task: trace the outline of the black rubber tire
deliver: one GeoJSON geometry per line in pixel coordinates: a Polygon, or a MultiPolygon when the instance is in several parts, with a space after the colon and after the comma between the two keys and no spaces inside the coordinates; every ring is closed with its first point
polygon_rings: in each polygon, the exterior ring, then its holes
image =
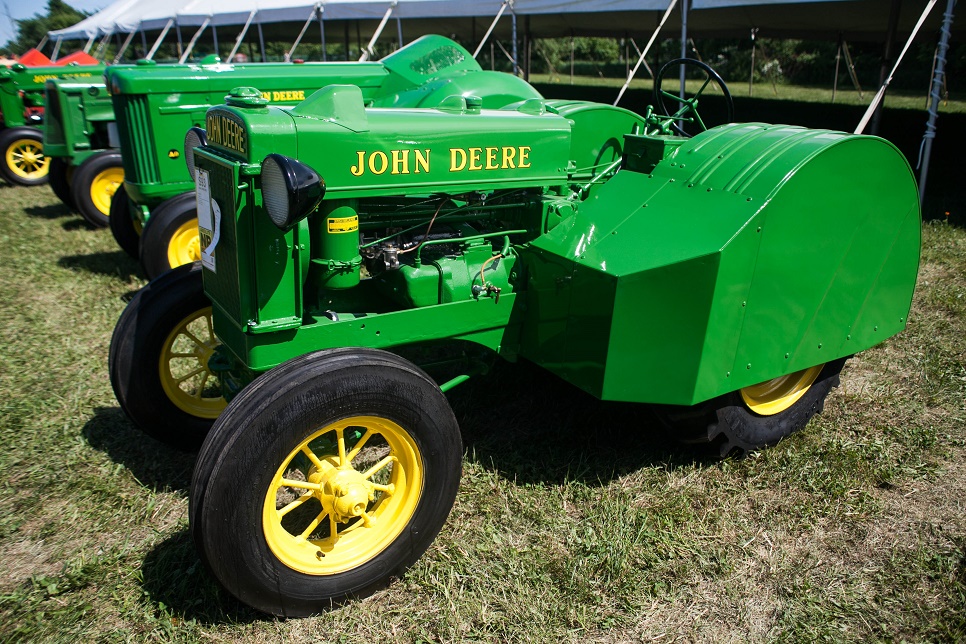
{"type": "Polygon", "coordinates": [[[362,597],[383,586],[419,558],[439,533],[454,503],[461,474],[462,443],[457,422],[444,395],[428,375],[404,359],[381,350],[342,348],[311,353],[291,360],[256,379],[236,397],[215,424],[197,458],[189,496],[189,524],[196,547],[207,568],[232,595],[258,610],[285,618],[316,614],[347,598],[362,597]],[[359,565],[333,574],[306,574],[284,565],[267,544],[262,522],[262,509],[274,475],[294,449],[314,432],[334,422],[357,416],[376,416],[396,422],[415,443],[423,471],[421,495],[404,529],[381,549],[359,565]]]}
{"type": "Polygon", "coordinates": [[[72,210],[76,208],[71,191],[71,181],[73,173],[73,167],[60,157],[51,157],[48,170],[48,181],[51,188],[55,195],[67,206],[72,210]]]}
{"type": "Polygon", "coordinates": [[[182,266],[150,283],[138,292],[122,313],[113,332],[109,352],[109,372],[112,388],[121,407],[133,423],[148,435],[178,450],[195,452],[200,446],[215,420],[189,413],[176,405],[165,391],[161,381],[160,364],[169,334],[188,316],[211,306],[210,302],[204,294],[200,264],[182,266]]]}
{"type": "Polygon", "coordinates": [[[655,405],[654,410],[658,417],[679,441],[692,444],[712,444],[720,456],[741,455],[775,445],[784,438],[804,428],[811,418],[823,410],[826,397],[839,383],[839,375],[847,358],[842,358],[825,364],[820,374],[804,395],[787,409],[777,414],[765,416],[756,414],[747,407],[739,390],[691,407],[663,405],[655,405]]]}
{"type": "Polygon", "coordinates": [[[115,150],[105,150],[86,159],[74,172],[71,188],[71,193],[77,209],[84,219],[92,226],[99,228],[107,227],[109,220],[109,211],[110,199],[114,194],[94,194],[98,187],[96,182],[101,175],[119,170],[123,178],[122,160],[120,152],[115,150]]]}
{"type": "Polygon", "coordinates": [[[43,136],[41,130],[33,127],[21,126],[5,129],[0,132],[0,174],[7,182],[15,185],[28,186],[42,185],[48,181],[48,172],[44,172],[33,178],[17,175],[7,162],[7,154],[10,147],[20,140],[27,139],[34,141],[42,145],[43,136]]]}
{"type": "Polygon", "coordinates": [[[131,211],[132,205],[123,186],[120,186],[112,198],[109,217],[109,227],[113,237],[121,249],[125,251],[130,257],[137,261],[139,257],[140,236],[131,211]]]}
{"type": "MultiPolygon", "coordinates": [[[[147,278],[152,279],[177,266],[170,258],[169,249],[177,232],[182,226],[191,221],[195,222],[194,229],[197,236],[197,210],[195,192],[187,192],[165,200],[152,211],[142,232],[140,243],[140,261],[147,278]]],[[[200,258],[190,258],[193,261],[200,258]]],[[[186,263],[190,259],[185,257],[186,263]]]]}

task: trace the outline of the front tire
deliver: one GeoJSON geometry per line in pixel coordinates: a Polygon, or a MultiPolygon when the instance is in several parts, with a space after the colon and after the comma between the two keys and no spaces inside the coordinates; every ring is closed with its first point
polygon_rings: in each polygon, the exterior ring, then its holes
{"type": "Polygon", "coordinates": [[[839,374],[847,359],[843,358],[745,388],[691,407],[673,406],[656,406],[655,410],[658,416],[680,441],[695,444],[711,444],[716,447],[720,456],[739,455],[775,445],[784,438],[804,428],[812,417],[823,410],[826,397],[839,383],[839,374]]]}
{"type": "Polygon", "coordinates": [[[109,227],[113,237],[120,247],[131,257],[135,260],[139,260],[140,227],[132,215],[132,204],[126,193],[125,189],[122,184],[114,194],[111,201],[109,219],[109,227]]]}
{"type": "Polygon", "coordinates": [[[120,405],[132,422],[148,435],[178,450],[193,451],[200,447],[212,424],[225,407],[218,379],[208,367],[208,361],[219,344],[213,333],[211,322],[211,303],[204,294],[200,263],[181,267],[150,283],[138,292],[125,309],[118,321],[112,336],[109,353],[109,369],[111,384],[120,405]]]}
{"type": "Polygon", "coordinates": [[[379,350],[345,348],[314,352],[291,360],[258,378],[238,395],[215,424],[198,457],[191,484],[189,515],[192,536],[202,559],[216,578],[234,597],[259,610],[282,617],[304,616],[323,611],[344,598],[368,595],[417,560],[439,533],[453,505],[461,473],[462,446],[457,421],[440,389],[424,372],[398,356],[379,350]]]}
{"type": "Polygon", "coordinates": [[[0,173],[6,181],[12,184],[24,186],[35,186],[47,182],[50,158],[43,155],[42,133],[38,128],[22,126],[7,129],[0,133],[0,151],[3,155],[3,161],[0,165],[0,173]]]}
{"type": "Polygon", "coordinates": [[[194,192],[188,192],[168,199],[153,210],[143,231],[140,248],[140,260],[146,275],[151,279],[175,267],[201,260],[201,250],[198,229],[196,198],[194,192]]]}
{"type": "Polygon", "coordinates": [[[115,192],[123,185],[124,177],[120,151],[106,150],[90,157],[79,166],[73,176],[71,190],[74,201],[79,212],[90,225],[100,228],[108,226],[111,201],[115,192]]]}
{"type": "Polygon", "coordinates": [[[71,193],[71,186],[74,170],[74,166],[70,164],[62,158],[58,157],[51,157],[49,163],[48,178],[49,184],[53,192],[64,204],[73,210],[76,206],[71,193]]]}

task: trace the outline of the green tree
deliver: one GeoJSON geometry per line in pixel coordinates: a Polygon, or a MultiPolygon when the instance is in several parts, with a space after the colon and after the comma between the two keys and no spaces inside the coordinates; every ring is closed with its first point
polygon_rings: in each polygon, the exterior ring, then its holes
{"type": "Polygon", "coordinates": [[[38,44],[49,31],[68,27],[82,20],[89,15],[72,7],[62,0],[48,0],[46,14],[37,13],[32,17],[18,20],[14,20],[17,30],[16,36],[3,46],[4,53],[11,55],[20,55],[38,44]]]}

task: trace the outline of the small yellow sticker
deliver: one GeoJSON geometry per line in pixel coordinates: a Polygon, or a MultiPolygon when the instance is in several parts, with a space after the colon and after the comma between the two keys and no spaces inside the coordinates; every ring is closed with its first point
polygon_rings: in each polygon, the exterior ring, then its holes
{"type": "Polygon", "coordinates": [[[358,216],[350,216],[352,217],[332,218],[327,219],[327,229],[329,233],[339,234],[342,233],[349,233],[358,231],[358,216]]]}

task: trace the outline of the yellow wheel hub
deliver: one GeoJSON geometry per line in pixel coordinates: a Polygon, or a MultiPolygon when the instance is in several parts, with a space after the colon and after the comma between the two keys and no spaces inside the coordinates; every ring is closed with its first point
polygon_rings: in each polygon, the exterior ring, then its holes
{"type": "Polygon", "coordinates": [[[215,419],[226,406],[217,377],[209,369],[208,362],[219,343],[213,332],[211,307],[207,307],[185,317],[172,331],[165,340],[159,362],[161,385],[169,400],[182,411],[199,418],[215,419]]]}
{"type": "Polygon", "coordinates": [[[110,167],[98,173],[91,182],[90,191],[91,201],[100,213],[109,217],[110,204],[114,194],[123,183],[124,179],[124,172],[122,167],[110,167]]]}
{"type": "Polygon", "coordinates": [[[423,484],[423,467],[418,448],[410,435],[397,424],[385,418],[362,416],[339,421],[314,432],[288,455],[276,472],[265,497],[262,523],[266,542],[273,553],[288,567],[308,575],[330,575],[356,568],[383,552],[403,531],[416,511],[423,484]]]}
{"type": "Polygon", "coordinates": [[[32,139],[26,138],[13,141],[7,148],[5,158],[8,168],[16,175],[24,179],[32,180],[39,179],[47,175],[49,168],[49,158],[44,156],[41,143],[32,139]]]}
{"type": "Polygon", "coordinates": [[[167,253],[169,264],[172,268],[197,261],[201,259],[201,250],[197,219],[192,219],[178,227],[169,240],[167,253]]]}
{"type": "Polygon", "coordinates": [[[752,412],[764,416],[774,415],[788,409],[804,395],[815,381],[825,365],[818,365],[813,367],[741,389],[740,393],[745,403],[752,412]]]}

